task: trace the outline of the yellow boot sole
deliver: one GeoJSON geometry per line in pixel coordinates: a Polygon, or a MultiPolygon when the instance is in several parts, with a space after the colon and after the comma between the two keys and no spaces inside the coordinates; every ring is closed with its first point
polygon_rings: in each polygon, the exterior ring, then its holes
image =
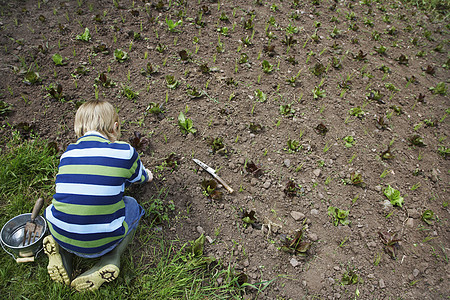
{"type": "Polygon", "coordinates": [[[43,243],[44,252],[48,255],[49,261],[47,269],[50,276],[53,281],[59,282],[70,286],[70,279],[68,274],[64,267],[61,256],[59,252],[59,246],[50,234],[48,236],[44,238],[43,243]]]}
{"type": "Polygon", "coordinates": [[[114,280],[118,277],[120,271],[118,267],[114,265],[110,264],[100,268],[100,269],[90,274],[84,276],[82,275],[74,279],[71,284],[72,287],[79,291],[93,291],[98,289],[102,284],[106,282],[110,282],[114,280]]]}

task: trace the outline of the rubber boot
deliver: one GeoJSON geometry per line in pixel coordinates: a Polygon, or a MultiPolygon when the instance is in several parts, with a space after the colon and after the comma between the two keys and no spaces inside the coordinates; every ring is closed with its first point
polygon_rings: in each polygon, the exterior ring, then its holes
{"type": "Polygon", "coordinates": [[[51,235],[49,235],[44,238],[43,243],[44,252],[48,255],[49,261],[47,269],[50,276],[53,281],[59,282],[70,286],[71,280],[71,276],[73,268],[73,264],[72,263],[73,259],[73,255],[60,247],[51,235]]]}
{"type": "Polygon", "coordinates": [[[79,291],[96,290],[105,282],[110,282],[114,280],[118,277],[120,270],[120,260],[121,256],[130,242],[132,241],[135,231],[129,233],[112,251],[102,256],[98,263],[96,263],[93,267],[76,278],[72,281],[71,286],[79,291]]]}

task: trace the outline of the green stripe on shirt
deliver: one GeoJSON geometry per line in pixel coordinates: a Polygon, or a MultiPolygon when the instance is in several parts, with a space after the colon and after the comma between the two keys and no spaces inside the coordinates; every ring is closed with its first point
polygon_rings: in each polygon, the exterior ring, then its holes
{"type": "Polygon", "coordinates": [[[99,215],[103,215],[112,214],[121,209],[125,207],[124,201],[120,201],[117,203],[109,205],[81,205],[65,203],[54,200],[52,203],[57,210],[67,214],[74,214],[84,216],[99,215]]]}
{"type": "MultiPolygon", "coordinates": [[[[130,177],[130,170],[125,168],[113,167],[97,165],[66,165],[59,168],[59,174],[72,174],[95,175],[107,176],[118,177],[122,177],[126,178],[130,177]]],[[[134,168],[131,170],[131,174],[133,174],[136,168],[133,164],[134,168]]],[[[134,164],[137,165],[137,162],[134,164]]]]}
{"type": "Polygon", "coordinates": [[[127,222],[123,222],[125,229],[125,233],[124,235],[105,238],[96,240],[86,241],[82,241],[68,238],[57,233],[53,228],[52,224],[48,222],[47,221],[51,234],[59,240],[65,243],[76,246],[76,247],[87,248],[95,248],[100,247],[114,241],[116,241],[126,236],[126,235],[128,231],[128,224],[125,223],[127,222]]]}

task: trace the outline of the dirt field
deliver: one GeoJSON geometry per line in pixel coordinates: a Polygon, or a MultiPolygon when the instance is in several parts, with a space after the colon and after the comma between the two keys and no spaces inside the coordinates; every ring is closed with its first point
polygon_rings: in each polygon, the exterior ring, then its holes
{"type": "MultiPolygon", "coordinates": [[[[449,75],[449,23],[398,1],[203,1],[49,1],[0,1],[1,136],[18,129],[26,138],[31,131],[65,149],[75,138],[72,128],[76,109],[84,101],[97,98],[109,101],[116,106],[122,121],[122,140],[131,142],[142,154],[141,159],[155,174],[155,184],[134,188],[130,191],[148,210],[151,196],[162,190],[167,195],[158,210],[170,220],[160,225],[166,235],[184,241],[195,239],[203,232],[207,237],[206,253],[233,265],[247,275],[251,283],[273,280],[257,299],[448,299],[450,271],[448,261],[450,250],[449,215],[449,126],[450,102],[447,94],[449,75]],[[198,167],[191,158],[199,159],[213,168],[235,191],[231,194],[223,187],[205,189],[212,177],[198,167]],[[193,123],[182,131],[179,121],[180,112],[193,123]],[[389,187],[399,191],[388,200],[389,187]],[[119,58],[117,48],[127,53],[125,57],[119,58]],[[301,242],[294,238],[301,229],[301,242]],[[142,138],[132,139],[138,131],[142,138]]],[[[152,215],[143,221],[151,224],[152,215]]]]}

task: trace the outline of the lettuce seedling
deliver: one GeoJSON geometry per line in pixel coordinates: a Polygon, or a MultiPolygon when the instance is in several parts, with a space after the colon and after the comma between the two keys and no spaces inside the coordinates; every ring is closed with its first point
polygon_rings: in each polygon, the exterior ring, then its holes
{"type": "Polygon", "coordinates": [[[343,225],[348,225],[351,223],[350,222],[347,218],[349,214],[349,210],[342,210],[335,207],[330,206],[328,209],[328,215],[332,217],[332,219],[334,226],[338,226],[340,222],[343,225]]]}
{"type": "Polygon", "coordinates": [[[398,248],[399,247],[398,242],[402,240],[401,239],[397,239],[397,233],[382,232],[378,232],[379,235],[383,244],[384,244],[384,248],[385,252],[389,254],[392,258],[396,259],[396,248],[398,248]]]}
{"type": "Polygon", "coordinates": [[[294,139],[294,140],[289,139],[287,142],[287,144],[288,148],[283,149],[287,151],[290,153],[296,152],[300,150],[302,147],[299,141],[294,139]]]}
{"type": "Polygon", "coordinates": [[[110,53],[110,51],[106,45],[107,44],[102,43],[101,44],[93,46],[93,50],[95,54],[101,53],[106,55],[110,53]]]}
{"type": "Polygon", "coordinates": [[[52,56],[52,59],[55,65],[58,66],[66,65],[68,63],[66,62],[65,62],[63,57],[60,54],[56,53],[52,56]]]}
{"type": "Polygon", "coordinates": [[[384,159],[393,159],[395,157],[391,152],[390,147],[391,147],[389,144],[387,150],[383,151],[380,155],[381,158],[384,159]]]}
{"type": "Polygon", "coordinates": [[[11,111],[12,105],[2,100],[0,100],[0,115],[6,115],[11,111]]]}
{"type": "Polygon", "coordinates": [[[104,87],[112,87],[116,86],[116,82],[115,84],[109,77],[108,79],[105,73],[100,73],[98,77],[98,78],[95,79],[95,83],[97,84],[101,84],[104,87]]]}
{"type": "Polygon", "coordinates": [[[287,116],[288,117],[292,117],[294,115],[295,111],[291,106],[291,104],[287,104],[285,105],[280,105],[279,110],[281,115],[287,116]]]}
{"type": "Polygon", "coordinates": [[[396,190],[389,185],[388,186],[384,191],[384,194],[390,201],[393,206],[397,206],[402,207],[404,200],[404,199],[400,194],[399,190],[396,190]]]}
{"type": "Polygon", "coordinates": [[[267,99],[267,95],[259,89],[258,89],[254,92],[255,94],[256,99],[257,97],[257,101],[262,103],[266,101],[267,99]]]}
{"type": "Polygon", "coordinates": [[[307,252],[310,248],[312,244],[311,243],[311,242],[302,241],[303,235],[303,230],[298,230],[293,238],[286,238],[281,248],[282,251],[293,255],[306,256],[307,256],[307,252]]]}
{"type": "Polygon", "coordinates": [[[263,72],[266,73],[271,73],[273,70],[273,65],[268,62],[267,60],[263,60],[262,64],[263,72]]]}
{"type": "Polygon", "coordinates": [[[358,276],[353,269],[343,274],[341,281],[341,284],[344,285],[357,284],[359,280],[358,276]]]}
{"type": "Polygon", "coordinates": [[[355,138],[354,140],[353,136],[347,136],[343,138],[343,139],[345,143],[345,147],[349,148],[353,146],[355,142],[355,138]]]}
{"type": "Polygon", "coordinates": [[[433,224],[434,216],[434,212],[431,210],[429,209],[424,211],[421,217],[423,221],[429,225],[431,225],[433,224]]]}
{"type": "Polygon", "coordinates": [[[409,62],[408,59],[409,58],[405,55],[404,54],[400,55],[398,59],[395,60],[397,60],[399,64],[405,65],[407,66],[409,62]]]}
{"type": "Polygon", "coordinates": [[[262,125],[255,123],[251,122],[249,125],[249,129],[251,133],[258,133],[262,131],[263,129],[262,125]]]}
{"type": "Polygon", "coordinates": [[[315,129],[318,134],[324,136],[325,136],[328,131],[328,128],[322,123],[321,123],[317,125],[315,129]]]}
{"type": "Polygon", "coordinates": [[[54,99],[58,101],[64,101],[64,96],[62,93],[62,91],[63,89],[61,84],[57,84],[56,86],[53,84],[51,84],[47,87],[44,88],[49,92],[49,95],[54,99]]]}
{"type": "Polygon", "coordinates": [[[187,89],[187,93],[192,99],[199,98],[200,98],[204,96],[204,92],[202,90],[198,91],[196,87],[191,86],[187,89]]]}
{"type": "Polygon", "coordinates": [[[40,77],[39,73],[34,71],[28,70],[25,74],[23,82],[28,85],[31,85],[36,83],[40,83],[42,80],[40,77]]]}
{"type": "Polygon", "coordinates": [[[120,49],[116,49],[114,52],[114,57],[117,61],[121,63],[127,60],[128,58],[128,53],[120,49]]]}
{"type": "Polygon", "coordinates": [[[145,69],[143,67],[141,70],[141,74],[145,76],[149,77],[153,74],[157,73],[158,71],[158,66],[154,66],[149,62],[148,62],[145,69]]]}
{"type": "Polygon", "coordinates": [[[206,140],[207,144],[210,146],[213,153],[218,153],[223,155],[227,153],[227,150],[225,145],[223,142],[223,138],[217,137],[219,138],[207,137],[206,140]]]}
{"type": "Polygon", "coordinates": [[[179,115],[178,118],[178,124],[180,128],[181,131],[185,134],[186,134],[190,133],[195,134],[197,130],[193,127],[193,121],[190,119],[185,117],[185,116],[182,111],[179,115]]]}
{"type": "Polygon", "coordinates": [[[150,142],[148,138],[147,137],[143,137],[140,132],[136,131],[135,131],[133,136],[129,138],[130,145],[134,147],[137,150],[135,151],[141,152],[145,151],[149,146],[150,142]]]}
{"type": "Polygon", "coordinates": [[[423,138],[421,136],[417,135],[414,135],[410,137],[409,136],[408,141],[409,141],[411,145],[413,145],[421,147],[425,147],[427,145],[423,142],[423,138]]]}
{"type": "Polygon", "coordinates": [[[257,220],[255,216],[255,211],[251,210],[252,211],[246,211],[245,209],[241,209],[239,216],[242,220],[245,223],[243,224],[244,228],[247,228],[250,224],[253,228],[257,229],[261,229],[262,225],[257,222],[257,220]]]}
{"type": "Polygon", "coordinates": [[[289,180],[286,185],[283,191],[288,197],[300,196],[301,195],[303,190],[301,186],[302,185],[296,184],[293,180],[289,180]]]}
{"type": "Polygon", "coordinates": [[[215,200],[220,200],[222,197],[222,192],[216,190],[217,186],[217,182],[214,180],[203,180],[201,184],[201,185],[203,189],[203,193],[207,198],[215,200]]]}
{"type": "Polygon", "coordinates": [[[176,22],[172,21],[174,20],[168,19],[167,16],[165,20],[168,27],[168,30],[171,32],[175,32],[178,30],[176,29],[179,25],[181,28],[182,22],[183,24],[182,20],[180,20],[176,22]]]}
{"type": "Polygon", "coordinates": [[[351,183],[354,185],[361,185],[363,182],[362,175],[356,172],[353,172],[350,176],[351,183]]]}
{"type": "Polygon", "coordinates": [[[90,32],[88,28],[86,27],[83,34],[79,35],[76,36],[76,39],[79,40],[87,42],[89,42],[91,38],[90,32]]]}
{"type": "Polygon", "coordinates": [[[136,92],[132,90],[132,88],[126,85],[122,84],[122,95],[123,95],[127,98],[131,100],[132,100],[136,99],[139,95],[139,92],[136,92]]]}
{"type": "Polygon", "coordinates": [[[166,84],[169,89],[176,89],[178,87],[179,83],[179,81],[177,81],[173,75],[166,75],[165,78],[166,84]]]}
{"type": "Polygon", "coordinates": [[[432,93],[436,95],[436,94],[443,95],[447,95],[447,87],[445,83],[446,82],[440,82],[435,86],[437,87],[430,87],[429,90],[433,92],[432,93]]]}
{"type": "Polygon", "coordinates": [[[359,106],[352,108],[349,110],[349,114],[353,116],[357,116],[356,117],[361,119],[363,118],[365,113],[361,108],[362,107],[359,106]]]}
{"type": "Polygon", "coordinates": [[[319,63],[317,63],[313,66],[315,67],[310,68],[310,70],[313,74],[317,76],[321,76],[322,74],[326,72],[326,68],[323,64],[319,63]]]}
{"type": "Polygon", "coordinates": [[[246,172],[253,175],[254,177],[258,177],[262,176],[263,172],[261,168],[261,166],[259,163],[258,165],[256,164],[252,161],[246,161],[244,168],[245,168],[246,172]]]}

